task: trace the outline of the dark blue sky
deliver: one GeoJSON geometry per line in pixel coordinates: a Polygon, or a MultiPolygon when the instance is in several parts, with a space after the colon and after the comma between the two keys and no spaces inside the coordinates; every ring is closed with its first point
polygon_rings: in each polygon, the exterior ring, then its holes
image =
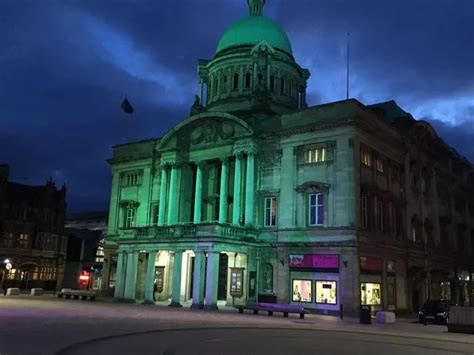
{"type": "MultiPolygon", "coordinates": [[[[128,141],[160,136],[186,116],[197,92],[197,58],[212,58],[218,39],[228,25],[247,13],[246,0],[62,0],[1,0],[0,17],[0,162],[10,163],[13,180],[30,184],[42,184],[50,176],[59,184],[67,183],[69,212],[107,209],[111,175],[105,159],[111,156],[111,146],[128,141]],[[119,104],[126,94],[136,109],[133,118],[122,112],[119,104]]],[[[297,61],[313,73],[309,83],[309,105],[344,99],[345,93],[346,32],[351,32],[351,96],[367,104],[393,99],[417,118],[429,120],[445,141],[474,162],[474,2],[470,0],[266,0],[265,13],[279,23],[289,35],[297,61]]]]}

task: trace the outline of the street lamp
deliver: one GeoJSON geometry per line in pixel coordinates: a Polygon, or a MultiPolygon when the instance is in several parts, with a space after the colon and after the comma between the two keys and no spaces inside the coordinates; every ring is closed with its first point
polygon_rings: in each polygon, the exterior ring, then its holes
{"type": "Polygon", "coordinates": [[[10,270],[12,267],[12,265],[9,259],[8,258],[3,261],[3,262],[5,265],[5,269],[3,271],[1,288],[4,290],[4,284],[6,276],[6,270],[10,270]]]}

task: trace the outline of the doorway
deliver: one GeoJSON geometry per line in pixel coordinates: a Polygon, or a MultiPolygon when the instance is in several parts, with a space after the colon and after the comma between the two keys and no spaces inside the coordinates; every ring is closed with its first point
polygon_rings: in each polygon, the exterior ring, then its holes
{"type": "Polygon", "coordinates": [[[218,287],[218,300],[226,300],[227,298],[227,285],[228,263],[228,258],[227,254],[220,254],[219,263],[218,287]]]}

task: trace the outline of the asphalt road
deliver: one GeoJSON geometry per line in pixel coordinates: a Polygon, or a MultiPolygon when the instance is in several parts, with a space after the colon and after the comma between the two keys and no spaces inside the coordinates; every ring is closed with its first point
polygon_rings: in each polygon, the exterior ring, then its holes
{"type": "Polygon", "coordinates": [[[51,296],[35,297],[28,296],[10,297],[0,296],[0,355],[45,355],[96,354],[133,355],[152,354],[156,355],[199,354],[273,354],[403,354],[469,354],[474,355],[474,335],[448,333],[445,326],[422,325],[408,319],[398,319],[395,324],[384,324],[360,325],[357,318],[340,319],[335,317],[315,315],[307,315],[302,321],[296,314],[284,319],[280,314],[270,317],[265,314],[238,314],[235,309],[229,308],[222,309],[218,312],[136,304],[115,303],[110,300],[92,302],[88,301],[58,299],[51,296]]]}
{"type": "Polygon", "coordinates": [[[262,354],[282,355],[295,354],[351,354],[355,355],[396,354],[404,355],[419,354],[441,355],[462,354],[473,354],[474,350],[462,349],[452,350],[452,344],[436,341],[416,340],[399,337],[347,333],[343,332],[293,329],[252,329],[232,328],[224,329],[215,328],[211,329],[194,329],[163,331],[157,331],[98,339],[84,343],[75,344],[59,351],[57,355],[84,355],[89,354],[114,355],[118,354],[165,355],[200,354],[204,355],[225,354],[239,355],[262,354]]]}

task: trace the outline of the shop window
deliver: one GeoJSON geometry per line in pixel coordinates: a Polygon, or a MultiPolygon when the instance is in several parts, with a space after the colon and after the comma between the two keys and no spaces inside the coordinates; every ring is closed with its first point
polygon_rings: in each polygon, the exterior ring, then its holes
{"type": "Polygon", "coordinates": [[[265,216],[264,225],[266,227],[271,227],[276,226],[277,201],[276,197],[266,197],[264,200],[265,207],[264,216],[265,216]]]}
{"type": "Polygon", "coordinates": [[[324,219],[324,195],[321,193],[317,193],[315,194],[311,194],[308,196],[309,200],[309,209],[308,207],[309,213],[309,225],[314,226],[323,225],[324,219]]]}
{"type": "Polygon", "coordinates": [[[250,73],[246,73],[245,78],[245,87],[246,89],[250,89],[251,85],[251,75],[250,73]]]}
{"type": "Polygon", "coordinates": [[[377,220],[378,230],[379,232],[383,232],[384,230],[384,224],[383,203],[379,201],[377,204],[377,220]]]}
{"type": "Polygon", "coordinates": [[[292,301],[294,302],[298,302],[311,303],[312,301],[312,281],[308,280],[294,279],[292,282],[292,301]]]}
{"type": "Polygon", "coordinates": [[[125,208],[124,228],[130,228],[135,226],[136,208],[130,206],[125,208]]]}
{"type": "Polygon", "coordinates": [[[159,208],[159,203],[157,202],[153,203],[152,202],[150,209],[150,224],[155,226],[158,224],[159,208]]]}
{"type": "Polygon", "coordinates": [[[316,295],[316,303],[325,304],[337,304],[337,281],[319,281],[315,281],[316,295]]]}
{"type": "Polygon", "coordinates": [[[368,226],[368,209],[367,196],[362,196],[361,201],[361,217],[362,227],[367,228],[368,226]]]}
{"type": "Polygon", "coordinates": [[[372,156],[371,152],[365,149],[361,149],[361,155],[360,153],[361,158],[361,162],[364,166],[371,167],[372,165],[372,156]]]}
{"type": "Polygon", "coordinates": [[[381,284],[379,283],[361,283],[361,304],[364,305],[381,305],[381,284]]]}
{"type": "Polygon", "coordinates": [[[306,162],[309,163],[318,163],[326,161],[326,149],[324,148],[311,148],[313,149],[308,149],[306,152],[306,162]]]}
{"type": "Polygon", "coordinates": [[[238,89],[239,83],[239,76],[236,72],[236,74],[234,74],[233,79],[233,88],[234,90],[238,89]]]}
{"type": "Polygon", "coordinates": [[[376,167],[376,171],[381,174],[384,174],[385,172],[385,161],[381,158],[376,158],[375,162],[376,167]]]}
{"type": "Polygon", "coordinates": [[[28,248],[29,236],[28,234],[20,234],[18,238],[18,247],[23,248],[28,248]]]}

